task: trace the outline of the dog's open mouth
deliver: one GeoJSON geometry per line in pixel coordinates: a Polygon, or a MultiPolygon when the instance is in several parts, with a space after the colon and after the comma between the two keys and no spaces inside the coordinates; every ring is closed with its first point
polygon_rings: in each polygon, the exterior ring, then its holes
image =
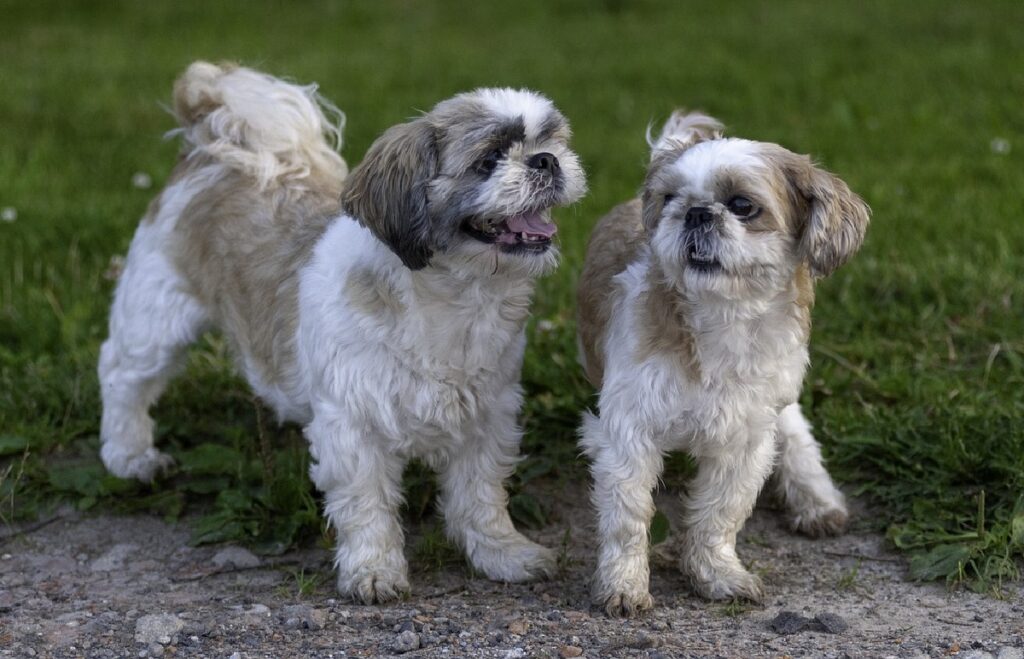
{"type": "Polygon", "coordinates": [[[690,244],[686,250],[686,259],[688,267],[703,272],[714,272],[721,269],[721,264],[715,257],[710,254],[704,253],[698,250],[697,246],[690,244]]]}
{"type": "Polygon", "coordinates": [[[550,247],[553,235],[557,232],[557,227],[551,222],[547,211],[534,211],[496,219],[472,217],[464,221],[462,225],[463,231],[478,241],[499,246],[503,251],[514,252],[519,251],[542,252],[550,247]]]}

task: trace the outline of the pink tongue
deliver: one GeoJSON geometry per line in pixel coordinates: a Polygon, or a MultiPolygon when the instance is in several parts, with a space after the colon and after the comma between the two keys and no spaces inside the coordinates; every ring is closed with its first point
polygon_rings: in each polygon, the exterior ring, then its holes
{"type": "Polygon", "coordinates": [[[531,213],[512,216],[506,220],[506,224],[509,230],[514,233],[523,233],[542,236],[548,239],[557,232],[557,227],[552,223],[548,222],[538,213],[531,213]]]}

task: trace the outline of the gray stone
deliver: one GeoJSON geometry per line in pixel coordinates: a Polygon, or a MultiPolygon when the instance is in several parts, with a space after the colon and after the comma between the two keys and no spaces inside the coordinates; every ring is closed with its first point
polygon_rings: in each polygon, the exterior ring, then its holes
{"type": "Polygon", "coordinates": [[[236,546],[229,546],[222,549],[215,554],[212,559],[212,563],[219,569],[236,568],[244,569],[257,567],[262,564],[260,558],[248,550],[244,548],[236,546]]]}
{"type": "Polygon", "coordinates": [[[847,630],[849,626],[847,622],[839,615],[829,612],[823,612],[814,618],[826,632],[833,634],[838,634],[847,630]]]}
{"type": "Polygon", "coordinates": [[[982,650],[974,649],[958,655],[958,659],[995,659],[994,654],[982,650]]]}
{"type": "Polygon", "coordinates": [[[779,634],[787,635],[797,633],[806,629],[812,620],[791,611],[782,611],[771,621],[770,626],[772,630],[779,634]]]}
{"type": "Polygon", "coordinates": [[[108,572],[122,569],[127,558],[139,548],[138,544],[128,543],[121,543],[113,546],[90,564],[90,569],[95,572],[108,572]]]}
{"type": "Polygon", "coordinates": [[[150,644],[158,643],[160,637],[170,637],[178,633],[184,626],[184,621],[174,614],[153,614],[140,617],[136,622],[135,631],[135,642],[150,644]]]}
{"type": "Polygon", "coordinates": [[[1005,646],[1000,648],[997,655],[997,659],[1024,659],[1024,650],[1009,646],[1005,646]]]}
{"type": "Polygon", "coordinates": [[[392,645],[393,651],[397,653],[404,653],[419,649],[420,645],[420,640],[418,635],[414,631],[406,630],[398,634],[392,645]]]}

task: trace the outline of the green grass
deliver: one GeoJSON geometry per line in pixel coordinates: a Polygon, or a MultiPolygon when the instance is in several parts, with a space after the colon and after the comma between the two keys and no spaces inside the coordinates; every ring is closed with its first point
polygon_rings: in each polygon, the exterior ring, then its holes
{"type": "MultiPolygon", "coordinates": [[[[113,255],[124,254],[136,222],[154,191],[132,188],[132,174],[146,171],[158,187],[172,167],[177,146],[159,138],[173,124],[164,109],[173,79],[193,58],[233,59],[302,81],[314,80],[348,115],[344,156],[354,164],[383,129],[459,90],[481,85],[523,85],[547,92],[573,122],[577,148],[589,173],[591,194],[576,207],[560,213],[564,266],[540,286],[534,314],[551,328],[532,326],[525,370],[527,449],[531,454],[514,481],[513,510],[521,523],[541,524],[549,513],[530,487],[534,478],[579,479],[584,472],[573,441],[578,412],[594,400],[574,361],[573,293],[588,230],[603,211],[636,192],[645,160],[644,127],[679,105],[701,108],[726,121],[731,134],[772,141],[813,154],[864,196],[874,208],[874,221],[862,254],[820,287],[805,404],[838,476],[877,504],[878,523],[913,559],[913,574],[993,589],[1019,574],[1024,543],[1024,214],[1024,49],[1019,46],[1024,7],[1020,2],[649,2],[414,3],[410,2],[32,2],[1,1],[5,37],[0,42],[0,207],[16,208],[17,220],[0,224],[0,460],[0,516],[34,516],[60,499],[101,510],[207,511],[195,530],[197,542],[240,536],[269,552],[322,534],[315,495],[304,476],[306,455],[297,429],[268,427],[243,384],[232,374],[222,341],[211,337],[191,353],[187,376],[175,382],[156,410],[160,440],[182,464],[174,480],[149,487],[105,477],[97,461],[98,394],[94,369],[113,282],[104,276],[113,255]]],[[[410,472],[409,517],[428,516],[432,483],[421,467],[410,472]]]]}

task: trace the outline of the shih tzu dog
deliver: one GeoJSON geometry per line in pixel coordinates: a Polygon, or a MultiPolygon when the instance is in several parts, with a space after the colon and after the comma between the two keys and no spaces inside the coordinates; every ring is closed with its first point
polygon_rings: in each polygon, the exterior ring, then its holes
{"type": "Polygon", "coordinates": [[[654,144],[641,198],[616,207],[599,222],[591,238],[579,288],[579,336],[582,361],[589,379],[600,389],[598,416],[585,414],[580,443],[591,459],[601,547],[594,584],[595,601],[613,615],[629,615],[649,608],[648,525],[655,511],[652,496],[667,451],[685,450],[694,457],[699,471],[687,491],[682,567],[704,598],[761,598],[762,582],[744,568],[736,554],[736,535],[751,512],[759,491],[772,473],[796,529],[813,535],[839,533],[848,519],[844,499],[823,466],[820,450],[797,403],[807,363],[814,278],[828,275],[849,259],[861,244],[869,221],[869,207],[835,176],[778,145],[721,137],[721,124],[708,116],[675,112],[654,144]]]}
{"type": "Polygon", "coordinates": [[[519,378],[525,343],[524,329],[536,277],[556,266],[551,208],[577,201],[585,191],[585,174],[569,145],[569,125],[548,99],[527,90],[481,89],[446,100],[424,115],[386,130],[351,174],[324,137],[337,136],[312,88],[295,86],[245,68],[193,63],[176,84],[174,104],[185,146],[184,156],[137,229],[114,299],[108,340],[103,344],[99,369],[103,400],[102,461],[114,475],[148,480],[172,462],[154,447],[153,422],[147,413],[176,369],[186,348],[206,327],[221,329],[231,342],[241,370],[257,394],[283,419],[303,423],[312,453],[311,477],[325,497],[325,514],[337,534],[336,562],[338,591],[368,603],[390,600],[409,589],[399,510],[403,468],[411,457],[420,457],[439,472],[447,534],[464,549],[473,566],[494,580],[520,581],[552,574],[555,563],[552,552],[521,535],[510,520],[504,483],[517,463],[521,432],[516,420],[522,399],[519,378]]]}

